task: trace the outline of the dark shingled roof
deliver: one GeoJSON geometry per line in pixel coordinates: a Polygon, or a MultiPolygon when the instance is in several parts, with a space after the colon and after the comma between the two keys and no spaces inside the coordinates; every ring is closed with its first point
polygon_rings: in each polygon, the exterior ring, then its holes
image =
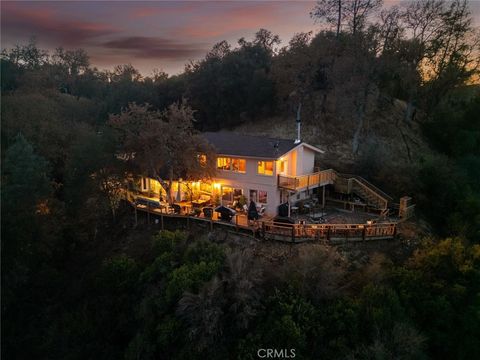
{"type": "Polygon", "coordinates": [[[294,144],[294,140],[288,139],[279,139],[255,136],[254,136],[222,131],[223,132],[206,132],[202,135],[207,139],[209,143],[215,147],[218,154],[225,155],[276,159],[289,151],[299,144],[294,144]]]}

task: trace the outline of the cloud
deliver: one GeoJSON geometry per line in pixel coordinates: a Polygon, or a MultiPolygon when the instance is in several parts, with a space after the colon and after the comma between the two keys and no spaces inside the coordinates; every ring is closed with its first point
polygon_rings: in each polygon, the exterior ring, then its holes
{"type": "Polygon", "coordinates": [[[260,1],[258,2],[220,2],[211,7],[211,12],[205,13],[200,13],[192,19],[191,23],[172,28],[172,35],[200,39],[216,38],[246,31],[255,32],[260,28],[266,28],[268,29],[282,27],[291,22],[291,18],[297,18],[307,13],[313,6],[313,2],[306,1],[296,2],[278,2],[260,1]]]}
{"type": "Polygon", "coordinates": [[[154,3],[149,6],[138,6],[131,12],[130,16],[135,19],[148,17],[161,16],[165,15],[168,16],[176,16],[183,15],[189,12],[194,11],[199,9],[199,3],[184,2],[180,3],[162,2],[154,3]]]}
{"type": "Polygon", "coordinates": [[[32,35],[58,45],[78,46],[90,42],[95,39],[106,35],[110,35],[119,31],[111,25],[98,22],[92,22],[84,20],[68,19],[58,14],[55,9],[44,7],[40,7],[24,6],[23,4],[8,2],[2,5],[2,28],[12,35],[28,36],[32,35]]]}
{"type": "Polygon", "coordinates": [[[187,59],[205,53],[206,49],[203,44],[182,43],[163,38],[157,37],[130,36],[111,40],[103,43],[102,45],[106,48],[120,50],[133,56],[152,59],[156,58],[161,59],[187,59]]]}

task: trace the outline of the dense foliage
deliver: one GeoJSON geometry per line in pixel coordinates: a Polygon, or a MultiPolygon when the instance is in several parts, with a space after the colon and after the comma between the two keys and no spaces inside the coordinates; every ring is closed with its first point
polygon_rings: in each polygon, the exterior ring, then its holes
{"type": "MultiPolygon", "coordinates": [[[[225,42],[215,45],[203,60],[187,65],[184,73],[175,77],[159,72],[145,78],[132,65],[121,65],[109,72],[90,67],[88,56],[83,50],[57,50],[52,55],[38,48],[33,41],[2,52],[1,162],[2,264],[2,354],[6,358],[29,359],[137,359],[256,358],[258,347],[296,348],[296,358],[407,359],[438,358],[479,359],[480,227],[480,93],[478,87],[478,42],[462,1],[444,2],[421,1],[381,11],[373,22],[370,15],[379,10],[379,1],[369,1],[361,16],[351,9],[355,0],[342,1],[345,13],[337,14],[338,0],[320,1],[311,16],[334,26],[334,31],[295,35],[286,47],[279,48],[280,38],[262,28],[251,41],[240,39],[235,49],[225,42]],[[140,252],[138,242],[149,243],[151,234],[132,229],[132,217],[118,192],[125,176],[125,163],[115,155],[128,150],[111,121],[127,126],[132,117],[150,111],[141,119],[169,121],[180,113],[188,114],[188,131],[214,129],[232,127],[278,113],[290,116],[301,107],[302,120],[319,125],[329,121],[352,129],[351,150],[355,155],[366,141],[365,117],[396,98],[405,103],[405,123],[419,122],[435,154],[414,165],[418,172],[412,174],[412,186],[420,214],[431,226],[433,239],[425,239],[408,260],[394,262],[372,255],[365,265],[355,266],[336,249],[315,245],[299,250],[298,256],[276,264],[245,248],[218,241],[217,236],[176,232],[155,233],[152,243],[140,252]]],[[[174,143],[162,127],[153,127],[160,133],[174,143]]]]}

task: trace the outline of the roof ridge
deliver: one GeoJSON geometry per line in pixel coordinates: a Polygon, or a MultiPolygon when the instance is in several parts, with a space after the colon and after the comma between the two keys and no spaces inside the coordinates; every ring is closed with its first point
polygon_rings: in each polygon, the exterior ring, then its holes
{"type": "Polygon", "coordinates": [[[254,135],[236,132],[225,130],[221,130],[217,131],[209,131],[201,132],[201,134],[208,134],[206,133],[215,134],[219,134],[223,133],[230,134],[245,136],[256,138],[260,138],[266,140],[273,140],[292,141],[296,141],[293,139],[281,138],[277,138],[259,135],[254,135]]]}

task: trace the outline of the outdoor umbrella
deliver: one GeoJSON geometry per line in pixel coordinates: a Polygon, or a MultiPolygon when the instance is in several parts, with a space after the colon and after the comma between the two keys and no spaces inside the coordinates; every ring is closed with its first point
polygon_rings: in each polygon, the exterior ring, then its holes
{"type": "Polygon", "coordinates": [[[176,197],[176,201],[179,202],[181,201],[181,184],[182,183],[178,182],[177,191],[176,197]]]}

